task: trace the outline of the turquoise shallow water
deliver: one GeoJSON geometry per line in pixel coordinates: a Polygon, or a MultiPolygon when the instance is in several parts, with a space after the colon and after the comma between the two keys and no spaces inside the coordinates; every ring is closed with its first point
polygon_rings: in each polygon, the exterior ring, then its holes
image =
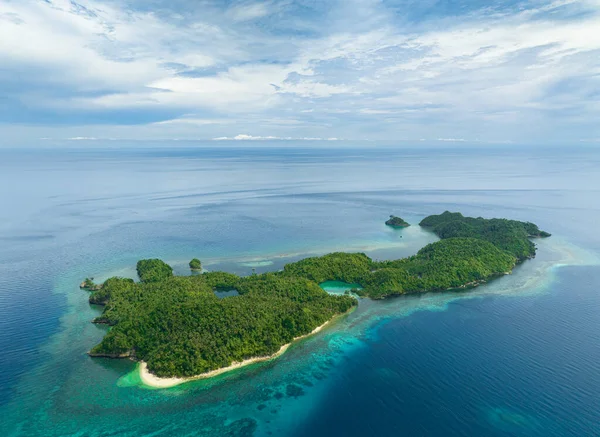
{"type": "Polygon", "coordinates": [[[328,281],[320,284],[321,288],[322,288],[329,293],[334,294],[343,294],[347,291],[350,291],[354,289],[362,289],[361,284],[352,283],[348,283],[340,281],[328,281]]]}
{"type": "Polygon", "coordinates": [[[552,149],[542,154],[535,150],[398,149],[378,150],[158,149],[129,150],[0,151],[0,182],[3,187],[0,233],[0,369],[0,436],[300,435],[452,435],[531,436],[600,435],[600,299],[599,236],[589,231],[600,217],[596,202],[600,153],[593,150],[552,149]],[[469,292],[409,296],[380,302],[361,300],[359,308],[313,337],[298,342],[279,359],[166,390],[148,390],[131,378],[134,362],[91,359],[85,353],[102,338],[105,328],[88,323],[97,313],[78,286],[83,277],[133,276],[136,259],[154,256],[168,260],[179,274],[189,274],[188,259],[198,256],[207,270],[223,269],[241,274],[277,270],[291,260],[336,250],[362,251],[379,260],[408,256],[436,238],[416,226],[396,231],[382,224],[392,212],[416,224],[423,215],[457,209],[469,214],[532,220],[556,235],[539,243],[539,257],[517,268],[513,274],[469,292]]]}

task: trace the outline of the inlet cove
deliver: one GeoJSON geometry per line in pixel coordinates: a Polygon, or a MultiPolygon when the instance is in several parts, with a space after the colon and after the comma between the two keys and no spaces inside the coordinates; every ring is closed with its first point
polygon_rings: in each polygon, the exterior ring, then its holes
{"type": "MultiPolygon", "coordinates": [[[[446,211],[442,214],[427,217],[418,224],[441,239],[424,247],[413,256],[391,261],[376,261],[361,253],[336,252],[324,256],[307,258],[284,266],[282,271],[244,276],[219,271],[176,277],[171,267],[160,259],[140,260],[136,266],[140,282],[115,276],[98,285],[89,277],[80,286],[90,292],[89,303],[103,306],[103,312],[93,323],[108,324],[110,329],[99,344],[93,347],[89,353],[92,357],[129,358],[139,362],[143,382],[157,387],[168,387],[194,379],[213,376],[245,365],[278,357],[295,340],[319,331],[328,322],[353,310],[359,303],[359,298],[382,299],[405,294],[470,288],[510,272],[518,264],[536,255],[536,246],[530,239],[551,236],[532,223],[505,219],[474,218],[446,211]]],[[[199,259],[193,259],[189,264],[191,271],[198,272],[203,268],[199,259]]],[[[394,228],[409,226],[403,219],[392,215],[394,228]]]]}

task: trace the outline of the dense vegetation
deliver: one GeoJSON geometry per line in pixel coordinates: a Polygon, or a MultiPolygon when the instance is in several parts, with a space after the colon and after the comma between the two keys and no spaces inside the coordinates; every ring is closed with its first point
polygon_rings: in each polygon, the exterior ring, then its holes
{"type": "Polygon", "coordinates": [[[296,276],[305,278],[319,283],[331,280],[336,280],[351,283],[358,282],[369,274],[371,267],[371,259],[363,254],[352,254],[339,252],[319,257],[308,258],[291,264],[287,264],[284,268],[284,274],[287,276],[296,276]]]}
{"type": "Polygon", "coordinates": [[[138,261],[136,268],[138,276],[141,282],[149,283],[152,282],[160,282],[173,276],[173,271],[171,267],[160,259],[147,259],[138,261]]]}
{"type": "Polygon", "coordinates": [[[307,334],[336,315],[344,313],[357,304],[355,297],[330,295],[319,287],[319,283],[334,280],[361,284],[362,290],[353,290],[358,295],[377,299],[400,294],[471,287],[509,271],[519,262],[535,254],[535,247],[528,238],[549,236],[534,224],[507,220],[463,217],[460,213],[445,213],[422,220],[421,225],[432,229],[442,240],[423,247],[415,256],[393,261],[375,262],[364,254],[333,253],[325,256],[308,258],[285,266],[281,272],[241,277],[227,272],[211,272],[189,277],[174,277],[170,266],[159,260],[141,260],[137,266],[140,283],[125,278],[112,278],[90,294],[90,303],[105,305],[103,313],[94,322],[110,324],[111,328],[100,344],[92,349],[91,355],[118,357],[128,356],[147,362],[150,370],[158,376],[190,376],[230,365],[234,361],[273,354],[296,337],[307,334]],[[236,289],[240,295],[218,299],[214,291],[236,289]]]}
{"type": "Polygon", "coordinates": [[[400,294],[416,292],[435,291],[472,286],[491,278],[511,271],[516,262],[516,258],[486,241],[472,238],[451,238],[427,245],[414,256],[400,260],[394,261],[374,262],[372,265],[374,270],[372,274],[361,282],[364,288],[357,294],[374,298],[380,298],[400,294]]]}
{"type": "Polygon", "coordinates": [[[393,215],[391,215],[389,219],[384,223],[387,225],[393,227],[406,227],[410,226],[410,224],[401,218],[393,215]]]}
{"type": "Polygon", "coordinates": [[[202,265],[200,260],[196,258],[194,258],[189,262],[189,266],[191,270],[200,270],[202,269],[202,265]]]}
{"type": "Polygon", "coordinates": [[[536,237],[550,237],[549,233],[541,231],[534,223],[503,219],[490,219],[466,217],[459,213],[452,213],[447,211],[442,214],[430,216],[420,222],[420,226],[430,228],[439,238],[471,237],[486,240],[516,257],[520,262],[535,255],[535,245],[528,239],[536,237]]]}
{"type": "Polygon", "coordinates": [[[305,279],[274,274],[257,275],[244,278],[231,275],[204,274],[190,277],[172,277],[159,282],[137,284],[130,280],[116,278],[110,279],[102,290],[91,295],[90,301],[106,304],[105,311],[95,322],[111,324],[111,328],[100,344],[92,349],[91,355],[118,357],[130,356],[146,361],[150,370],[158,376],[191,376],[229,365],[233,362],[253,357],[271,355],[296,337],[307,334],[336,315],[346,312],[356,304],[356,300],[348,296],[333,296],[325,292],[314,282],[305,279]],[[240,291],[240,296],[218,299],[213,292],[214,283],[225,285],[224,278],[228,286],[235,285],[240,291]]]}

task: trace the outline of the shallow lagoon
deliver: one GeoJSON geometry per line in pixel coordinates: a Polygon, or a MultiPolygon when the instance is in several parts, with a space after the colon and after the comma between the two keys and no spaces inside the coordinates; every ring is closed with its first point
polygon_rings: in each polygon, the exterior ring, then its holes
{"type": "Polygon", "coordinates": [[[343,294],[347,291],[350,291],[354,289],[362,289],[361,284],[352,283],[348,283],[340,281],[327,281],[319,284],[321,288],[329,293],[334,294],[343,294]]]}
{"type": "Polygon", "coordinates": [[[44,156],[3,151],[0,182],[15,189],[2,199],[10,207],[2,211],[0,259],[1,347],[1,435],[17,436],[114,435],[123,436],[170,435],[439,435],[542,436],[599,435],[600,354],[599,237],[586,231],[600,218],[594,199],[599,158],[598,152],[565,150],[544,153],[516,151],[510,156],[493,150],[306,151],[302,152],[162,150],[45,152],[44,156]],[[415,224],[422,216],[447,209],[460,210],[469,214],[533,220],[556,235],[540,244],[539,256],[516,269],[514,274],[472,291],[401,297],[381,302],[362,300],[358,309],[313,337],[298,342],[277,360],[166,390],[149,390],[134,380],[134,362],[90,359],[85,352],[103,336],[105,328],[88,323],[99,311],[90,307],[78,285],[82,277],[133,276],[135,263],[141,257],[161,257],[173,265],[179,274],[189,274],[188,259],[198,256],[208,270],[224,269],[240,274],[278,270],[288,261],[337,250],[360,251],[380,260],[408,256],[436,238],[414,226],[396,232],[382,223],[393,212],[415,224]],[[21,175],[33,168],[44,182],[32,190],[21,175]],[[250,166],[256,175],[250,183],[247,177],[250,166]]]}

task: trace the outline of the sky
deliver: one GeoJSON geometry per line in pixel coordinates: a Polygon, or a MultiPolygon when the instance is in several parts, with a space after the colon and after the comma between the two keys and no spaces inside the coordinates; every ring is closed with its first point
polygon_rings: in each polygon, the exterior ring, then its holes
{"type": "Polygon", "coordinates": [[[76,141],[113,140],[265,140],[514,143],[600,143],[600,0],[517,1],[443,0],[41,0],[0,0],[0,146],[53,140],[76,141]]]}

